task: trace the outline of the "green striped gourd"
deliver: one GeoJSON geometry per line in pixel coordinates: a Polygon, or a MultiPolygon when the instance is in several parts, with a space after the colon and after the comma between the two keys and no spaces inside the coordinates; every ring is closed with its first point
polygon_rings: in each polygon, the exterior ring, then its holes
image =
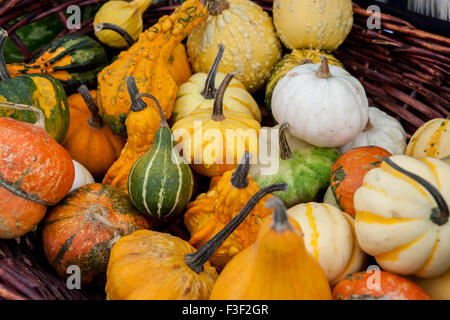
{"type": "Polygon", "coordinates": [[[279,164],[278,168],[274,174],[266,175],[262,175],[261,170],[262,166],[258,164],[252,166],[250,174],[254,180],[261,188],[277,182],[286,182],[289,189],[285,192],[277,194],[283,201],[288,208],[301,203],[310,202],[315,201],[320,191],[328,186],[330,182],[331,168],[340,155],[338,149],[311,146],[300,150],[296,149],[292,151],[287,142],[286,135],[287,123],[280,126],[279,135],[279,164]]]}
{"type": "Polygon", "coordinates": [[[132,104],[142,106],[136,108],[145,108],[146,103],[142,100],[141,95],[147,97],[153,100],[158,107],[161,119],[160,127],[156,133],[154,144],[151,149],[139,158],[135,163],[130,172],[128,180],[128,189],[129,195],[133,203],[141,212],[149,215],[159,220],[163,220],[178,215],[184,209],[191,197],[193,192],[194,181],[192,172],[190,168],[174,148],[172,134],[167,122],[164,117],[162,109],[157,99],[149,94],[139,94],[133,77],[127,77],[127,83],[128,89],[132,104]]]}
{"type": "MultiPolygon", "coordinates": [[[[63,87],[60,82],[51,76],[40,74],[27,75],[11,78],[4,62],[2,51],[4,42],[8,36],[5,30],[0,29],[0,80],[0,102],[5,102],[33,106],[42,110],[45,118],[45,129],[57,142],[61,143],[64,139],[68,129],[70,118],[68,105],[66,95],[63,87]]],[[[9,117],[21,121],[31,123],[35,123],[37,120],[36,113],[28,110],[0,107],[0,117],[9,117]]]]}

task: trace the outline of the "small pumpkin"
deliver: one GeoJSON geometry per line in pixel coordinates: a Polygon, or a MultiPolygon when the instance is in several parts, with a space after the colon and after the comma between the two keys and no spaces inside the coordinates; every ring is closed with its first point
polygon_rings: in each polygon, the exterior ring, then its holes
{"type": "Polygon", "coordinates": [[[384,271],[374,270],[376,271],[371,271],[359,272],[347,277],[339,282],[333,289],[333,299],[336,300],[432,300],[432,298],[423,290],[415,284],[400,276],[384,271]]]}
{"type": "Polygon", "coordinates": [[[435,277],[447,271],[450,267],[450,228],[448,203],[450,203],[450,165],[440,160],[429,157],[418,159],[402,155],[397,155],[385,159],[379,168],[371,169],[364,178],[363,185],[354,193],[354,206],[356,211],[355,228],[360,246],[367,253],[375,257],[378,263],[384,270],[401,275],[413,275],[425,278],[435,277]]]}
{"type": "Polygon", "coordinates": [[[311,202],[312,203],[300,204],[291,208],[287,211],[288,215],[296,220],[303,231],[305,246],[309,253],[318,261],[325,272],[331,285],[336,284],[339,280],[348,275],[362,270],[366,262],[366,256],[359,246],[354,228],[353,218],[331,205],[311,202]]]}
{"type": "Polygon", "coordinates": [[[269,193],[278,190],[283,190],[286,186],[282,183],[258,191],[235,218],[212,239],[197,251],[187,242],[170,234],[147,230],[137,231],[120,239],[113,247],[108,265],[106,290],[108,300],[154,300],[158,299],[175,300],[205,300],[209,298],[211,290],[218,275],[215,269],[210,264],[208,260],[211,255],[248,215],[259,200],[269,193]]]}
{"type": "MultiPolygon", "coordinates": [[[[189,203],[186,211],[184,215],[184,222],[191,235],[189,243],[195,247],[199,248],[212,238],[227,224],[235,217],[249,200],[259,189],[257,185],[248,174],[250,166],[250,155],[245,151],[242,161],[235,170],[228,171],[215,182],[207,193],[200,194],[195,201],[189,203]]],[[[212,255],[209,260],[213,266],[220,270],[237,254],[247,247],[254,243],[263,220],[268,215],[272,212],[264,206],[269,196],[265,196],[255,207],[252,212],[212,255]]]]}
{"type": "Polygon", "coordinates": [[[188,37],[187,46],[189,59],[193,68],[196,72],[208,72],[215,58],[218,44],[223,44],[227,49],[218,71],[225,73],[238,71],[237,79],[242,82],[246,89],[252,93],[261,88],[269,77],[272,69],[281,56],[281,46],[270,17],[260,6],[249,0],[210,0],[208,4],[209,14],[205,22],[196,27],[188,37]]]}
{"type": "MultiPolygon", "coordinates": [[[[194,178],[189,165],[184,162],[182,157],[175,150],[173,144],[173,135],[164,116],[162,109],[156,98],[150,95],[140,95],[146,96],[154,101],[158,107],[161,120],[160,127],[156,133],[154,145],[134,163],[128,178],[128,193],[134,205],[143,213],[149,215],[158,220],[166,220],[174,217],[180,214],[192,196],[194,185],[194,178]]],[[[136,94],[131,96],[132,100],[137,99],[131,103],[145,106],[145,102],[136,94]]]]}
{"type": "Polygon", "coordinates": [[[83,84],[92,86],[97,84],[97,74],[108,64],[108,59],[104,48],[96,41],[85,35],[77,34],[72,34],[55,39],[44,48],[40,54],[35,56],[31,62],[27,63],[16,63],[7,65],[8,70],[12,77],[22,76],[28,74],[47,74],[59,80],[65,87],[74,89],[83,84]]]}
{"type": "MultiPolygon", "coordinates": [[[[283,201],[288,208],[300,203],[312,201],[316,200],[318,193],[329,185],[330,177],[330,172],[333,164],[339,156],[339,152],[335,149],[310,146],[306,145],[304,148],[291,150],[286,138],[286,133],[288,128],[288,124],[283,124],[279,129],[279,148],[271,148],[271,151],[268,163],[261,161],[264,157],[260,154],[258,163],[252,166],[250,173],[256,183],[261,187],[277,182],[286,182],[289,187],[288,191],[278,195],[283,201]]],[[[261,146],[260,150],[264,150],[261,146]]]]}
{"type": "Polygon", "coordinates": [[[450,300],[450,268],[447,272],[439,276],[433,278],[423,279],[424,278],[411,277],[408,279],[426,291],[435,300],[450,300]]]}
{"type": "MultiPolygon", "coordinates": [[[[172,116],[175,122],[183,118],[192,112],[200,109],[209,108],[213,106],[216,89],[225,78],[225,74],[217,72],[221,58],[225,49],[224,45],[219,45],[219,50],[215,60],[208,74],[204,73],[196,73],[185,83],[180,86],[178,90],[173,112],[172,116]]],[[[246,113],[261,123],[261,113],[258,105],[239,80],[233,79],[225,92],[223,106],[224,110],[246,113]]]]}
{"type": "Polygon", "coordinates": [[[95,101],[97,92],[94,90],[89,91],[84,85],[78,89],[79,93],[69,96],[68,101],[70,113],[70,126],[63,144],[73,159],[77,161],[84,166],[96,177],[103,177],[107,171],[119,156],[125,142],[122,137],[113,134],[110,128],[105,125],[98,112],[98,108],[95,101]]]}
{"type": "Polygon", "coordinates": [[[71,189],[68,191],[70,192],[84,185],[94,183],[94,179],[92,175],[86,168],[76,161],[72,159],[74,166],[75,171],[74,172],[74,180],[71,189]]]}
{"type": "Polygon", "coordinates": [[[319,0],[275,0],[273,3],[273,18],[277,34],[285,46],[290,49],[302,49],[307,48],[328,51],[334,51],[345,40],[352,28],[353,22],[353,9],[351,0],[337,0],[333,1],[319,0]]]}
{"type": "Polygon", "coordinates": [[[364,88],[359,81],[342,68],[328,64],[326,57],[322,56],[320,65],[308,63],[295,67],[279,80],[273,92],[272,101],[272,111],[275,119],[279,124],[289,123],[289,132],[296,138],[320,147],[339,147],[353,140],[367,126],[369,107],[364,88]]]}
{"type": "Polygon", "coordinates": [[[401,124],[395,119],[379,109],[374,107],[369,107],[369,120],[363,131],[353,140],[349,142],[340,148],[341,153],[344,153],[354,148],[362,146],[378,146],[388,151],[393,155],[405,153],[406,143],[406,133],[401,124]]]}
{"type": "Polygon", "coordinates": [[[338,66],[344,68],[343,64],[336,58],[330,53],[327,53],[319,50],[313,49],[302,49],[300,50],[294,50],[290,53],[286,54],[275,66],[271,73],[271,75],[267,82],[265,94],[265,103],[269,110],[271,110],[271,104],[273,92],[274,89],[279,80],[295,67],[296,67],[307,62],[320,63],[320,56],[324,55],[327,59],[330,64],[338,66]]]}
{"type": "Polygon", "coordinates": [[[354,201],[354,194],[358,188],[362,186],[364,177],[369,170],[380,166],[383,161],[382,158],[391,156],[392,154],[383,148],[371,146],[373,147],[357,147],[345,153],[337,159],[331,170],[331,181],[330,185],[335,199],[339,208],[353,217],[355,216],[354,201]]]}
{"type": "Polygon", "coordinates": [[[111,248],[118,239],[137,230],[148,229],[150,226],[145,217],[134,208],[125,192],[113,187],[97,183],[93,183],[81,187],[72,192],[61,202],[56,206],[50,209],[45,221],[42,233],[44,252],[49,262],[61,277],[68,277],[67,268],[72,265],[79,266],[81,273],[81,283],[86,284],[97,282],[104,283],[111,248]]]}
{"type": "Polygon", "coordinates": [[[245,113],[224,110],[224,95],[226,90],[232,79],[237,74],[231,71],[223,80],[216,93],[214,101],[214,107],[194,111],[174,124],[172,130],[174,133],[176,144],[182,149],[184,157],[194,170],[198,173],[205,176],[213,176],[222,175],[224,172],[235,169],[245,150],[253,154],[257,154],[258,146],[258,136],[261,124],[252,117],[245,113]]]}
{"type": "MultiPolygon", "coordinates": [[[[128,116],[126,122],[128,137],[127,141],[119,157],[108,170],[103,180],[103,183],[116,187],[128,193],[128,184],[129,174],[135,162],[152,147],[160,122],[160,118],[158,113],[153,107],[147,106],[147,103],[143,102],[142,98],[150,99],[144,96],[139,100],[135,98],[139,93],[137,89],[134,77],[129,77],[127,80],[128,93],[132,98],[131,111],[128,116]]],[[[151,103],[156,103],[151,100],[151,103]]]]}
{"type": "Polygon", "coordinates": [[[450,156],[450,115],[448,119],[439,118],[431,120],[421,126],[414,134],[411,138],[406,150],[406,155],[418,158],[426,156],[440,159],[445,158],[450,156]]]}
{"type": "Polygon", "coordinates": [[[255,243],[238,254],[227,264],[219,276],[211,293],[210,300],[331,300],[331,292],[326,275],[318,263],[306,250],[301,230],[297,223],[287,215],[285,206],[279,198],[273,196],[268,202],[269,206],[273,207],[274,213],[265,219],[255,243]]]}
{"type": "MultiPolygon", "coordinates": [[[[178,87],[175,79],[184,77],[187,67],[169,69],[170,60],[174,59],[174,50],[191,31],[194,27],[201,23],[207,16],[206,7],[198,0],[186,0],[169,16],[164,16],[160,18],[157,24],[140,34],[137,42],[127,50],[122,52],[114,62],[102,70],[98,76],[98,102],[102,118],[115,134],[119,134],[125,137],[127,133],[125,121],[130,110],[131,101],[127,93],[127,87],[126,80],[128,76],[133,76],[140,92],[148,93],[156,97],[162,106],[165,118],[170,119],[178,87]],[[175,72],[180,75],[175,77],[171,74],[175,72]]],[[[172,64],[177,67],[180,63],[187,64],[179,61],[172,64]]],[[[184,47],[177,53],[182,56],[184,47]]]]}

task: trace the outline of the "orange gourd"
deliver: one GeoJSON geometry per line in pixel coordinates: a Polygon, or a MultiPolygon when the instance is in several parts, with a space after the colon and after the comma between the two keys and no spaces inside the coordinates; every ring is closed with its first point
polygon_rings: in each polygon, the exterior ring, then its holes
{"type": "MultiPolygon", "coordinates": [[[[250,155],[246,152],[241,163],[237,169],[225,172],[223,176],[216,182],[207,193],[200,194],[195,201],[188,204],[184,218],[185,224],[191,234],[190,244],[197,248],[199,248],[214,236],[237,215],[247,202],[259,189],[257,185],[248,174],[250,165],[250,155]]],[[[264,217],[268,216],[272,211],[265,207],[265,202],[271,197],[268,195],[259,202],[252,211],[251,215],[244,220],[240,225],[211,256],[210,261],[217,269],[221,269],[237,254],[255,242],[264,217]]]]}
{"type": "Polygon", "coordinates": [[[274,209],[274,213],[265,219],[255,243],[234,257],[225,267],[218,278],[210,296],[210,300],[331,300],[331,292],[326,275],[318,263],[308,252],[305,247],[300,227],[292,218],[288,218],[284,204],[278,197],[272,197],[268,202],[274,209]]]}
{"type": "Polygon", "coordinates": [[[105,125],[98,113],[98,108],[95,102],[96,96],[96,90],[89,91],[84,85],[78,89],[79,93],[68,96],[68,102],[70,113],[70,123],[68,132],[63,143],[64,148],[68,151],[72,158],[87,168],[94,177],[103,177],[114,161],[118,158],[125,143],[122,137],[113,134],[110,128],[105,125]]]}

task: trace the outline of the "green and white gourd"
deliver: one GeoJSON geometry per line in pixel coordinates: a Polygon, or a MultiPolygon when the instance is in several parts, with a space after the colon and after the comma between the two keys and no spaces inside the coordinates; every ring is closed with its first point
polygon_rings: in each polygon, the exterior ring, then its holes
{"type": "Polygon", "coordinates": [[[275,171],[269,175],[262,165],[260,161],[251,167],[250,174],[259,187],[264,187],[277,182],[286,182],[288,185],[288,191],[281,193],[275,194],[280,197],[288,208],[301,203],[310,202],[316,200],[318,193],[329,185],[331,168],[340,155],[339,151],[333,148],[317,147],[313,146],[291,150],[286,138],[287,124],[282,124],[279,130],[279,163],[274,165],[275,171]]]}
{"type": "Polygon", "coordinates": [[[141,97],[144,96],[153,100],[158,107],[161,118],[161,124],[155,136],[154,144],[151,149],[139,158],[135,163],[130,172],[128,180],[128,189],[129,195],[133,203],[139,211],[152,217],[159,220],[165,220],[180,214],[192,196],[194,185],[194,180],[192,172],[188,165],[174,148],[172,136],[172,133],[164,116],[160,105],[156,98],[148,94],[139,94],[133,77],[127,77],[127,84],[132,103],[139,108],[145,108],[146,104],[141,97]]]}

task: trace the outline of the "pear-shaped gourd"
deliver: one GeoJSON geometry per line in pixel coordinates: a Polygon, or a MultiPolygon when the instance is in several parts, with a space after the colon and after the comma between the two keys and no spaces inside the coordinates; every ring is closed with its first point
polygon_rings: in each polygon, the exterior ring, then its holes
{"type": "Polygon", "coordinates": [[[194,181],[192,171],[175,149],[173,144],[172,133],[164,117],[162,109],[157,99],[150,94],[139,94],[135,83],[130,76],[127,80],[128,89],[134,105],[146,105],[141,96],[148,97],[154,101],[158,107],[161,119],[160,127],[156,133],[154,144],[151,149],[139,158],[135,163],[130,172],[128,180],[128,191],[132,201],[139,211],[158,219],[162,219],[179,214],[184,208],[190,199],[193,191],[194,181]]]}

